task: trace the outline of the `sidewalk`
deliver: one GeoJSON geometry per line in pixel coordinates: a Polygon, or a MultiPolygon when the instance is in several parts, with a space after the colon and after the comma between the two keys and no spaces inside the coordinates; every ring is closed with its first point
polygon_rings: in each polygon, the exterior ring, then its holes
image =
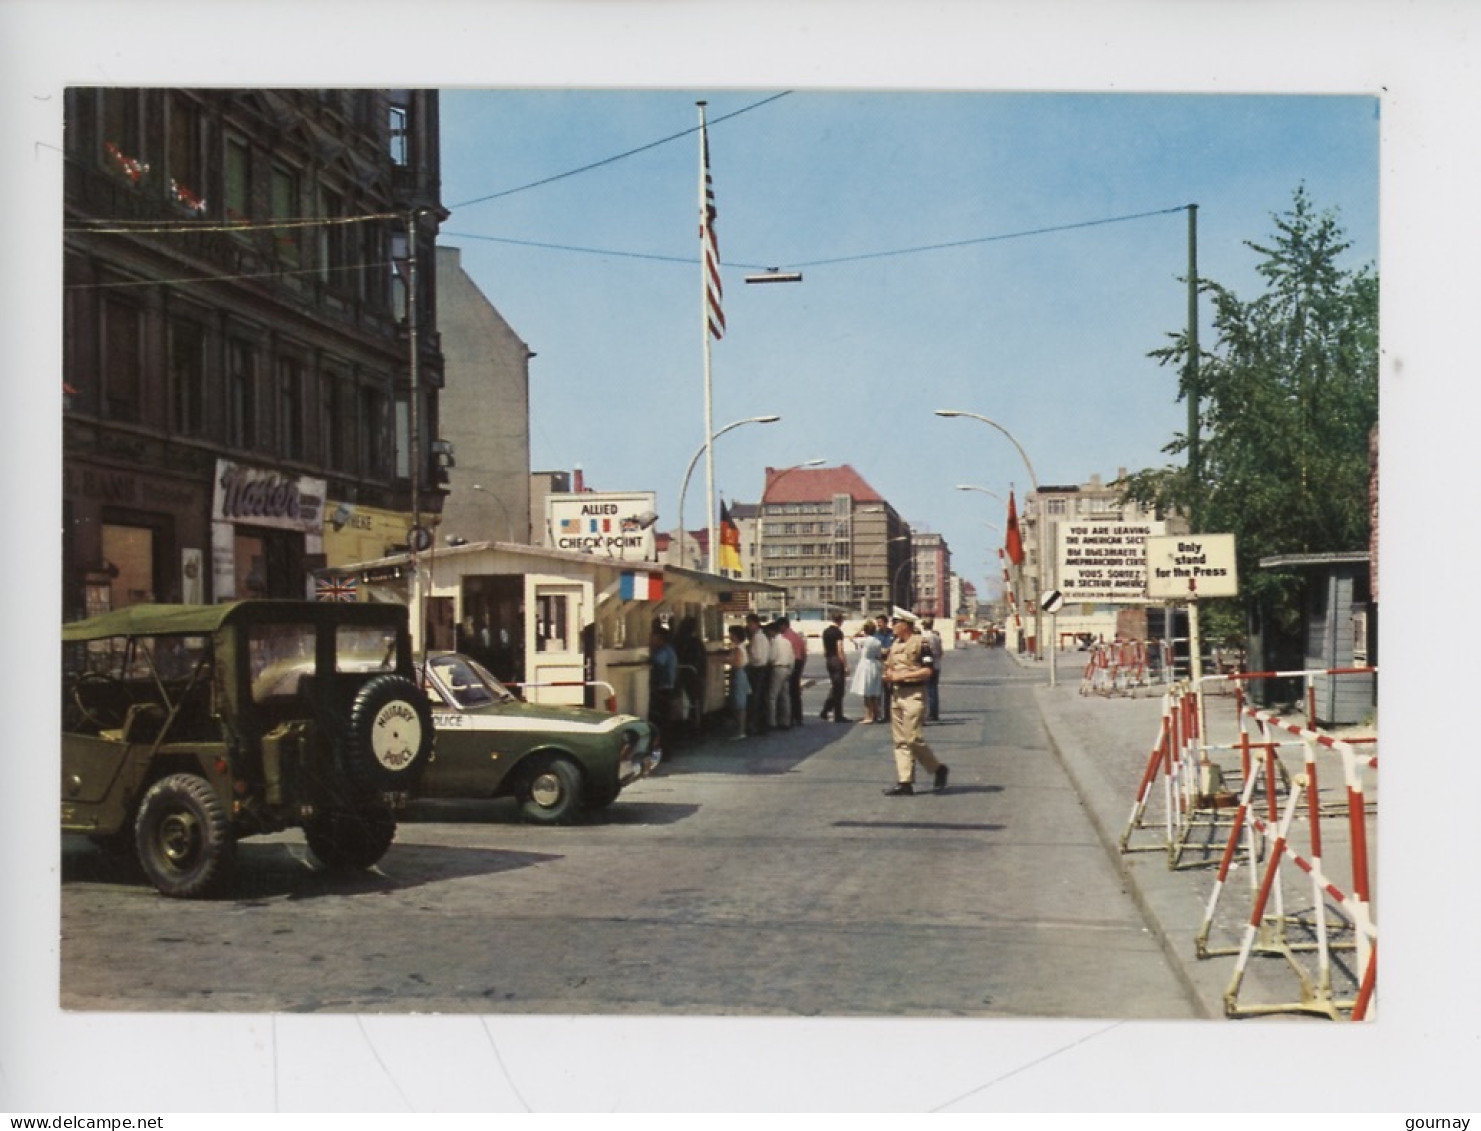
{"type": "MultiPolygon", "coordinates": [[[[1162,822],[1165,811],[1159,779],[1145,813],[1144,826],[1129,837],[1127,853],[1121,849],[1147,762],[1159,735],[1164,689],[1158,686],[1139,689],[1134,696],[1081,695],[1081,667],[1068,652],[1057,657],[1056,686],[1050,688],[1048,663],[1015,656],[1023,669],[1042,673],[1045,681],[1034,689],[1043,722],[1104,846],[1125,879],[1127,888],[1192,996],[1209,1018],[1225,1017],[1224,997],[1236,969],[1236,958],[1253,905],[1247,865],[1237,865],[1226,882],[1208,938],[1209,957],[1199,958],[1195,947],[1229,831],[1232,809],[1222,813],[1219,824],[1208,823],[1182,852],[1177,869],[1170,868],[1162,822]]],[[[1241,1007],[1262,1003],[1286,1003],[1301,1000],[1301,980],[1285,958],[1257,952],[1247,964],[1238,995],[1241,1007]]],[[[1233,697],[1206,696],[1207,741],[1215,748],[1234,744],[1239,728],[1233,697]]],[[[1310,882],[1293,867],[1282,866],[1281,886],[1288,916],[1307,913],[1313,904],[1310,882]]],[[[1349,999],[1357,992],[1351,951],[1334,954],[1333,989],[1337,997],[1349,999]]],[[[1347,836],[1323,821],[1329,861],[1347,859],[1347,836]]],[[[1225,751],[1213,757],[1227,772],[1237,771],[1238,755],[1225,751]]],[[[1287,769],[1300,771],[1300,755],[1282,752],[1287,769]]],[[[1327,870],[1345,887],[1348,875],[1345,865],[1327,870]]],[[[1335,775],[1324,782],[1323,795],[1341,786],[1335,775]]],[[[1370,831],[1370,858],[1376,861],[1376,844],[1370,831]]],[[[1309,977],[1315,960],[1301,956],[1309,977]]],[[[1310,1014],[1283,1013],[1272,1015],[1290,1019],[1310,1014]]]]}

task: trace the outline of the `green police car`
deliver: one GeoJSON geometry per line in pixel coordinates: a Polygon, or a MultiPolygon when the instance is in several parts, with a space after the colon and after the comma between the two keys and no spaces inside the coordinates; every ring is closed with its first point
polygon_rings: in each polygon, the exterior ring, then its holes
{"type": "Polygon", "coordinates": [[[422,684],[431,701],[436,740],[434,755],[418,791],[418,797],[479,799],[514,797],[526,819],[539,823],[568,823],[584,813],[610,806],[625,786],[654,771],[661,755],[654,749],[652,726],[641,718],[583,707],[525,703],[474,660],[457,652],[430,653],[422,667],[422,684]]]}

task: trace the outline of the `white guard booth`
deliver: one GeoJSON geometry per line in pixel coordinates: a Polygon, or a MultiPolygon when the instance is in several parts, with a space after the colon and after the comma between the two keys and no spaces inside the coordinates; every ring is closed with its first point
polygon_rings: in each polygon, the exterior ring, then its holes
{"type": "Polygon", "coordinates": [[[436,548],[414,556],[404,553],[335,569],[355,577],[358,600],[402,602],[412,608],[412,633],[416,652],[456,650],[474,657],[529,701],[606,707],[614,699],[617,710],[642,716],[647,714],[649,642],[654,623],[667,624],[677,635],[688,620],[704,645],[702,711],[707,715],[721,710],[725,701],[724,627],[743,617],[752,592],[781,592],[777,586],[670,566],[504,542],[485,542],[436,548]]]}

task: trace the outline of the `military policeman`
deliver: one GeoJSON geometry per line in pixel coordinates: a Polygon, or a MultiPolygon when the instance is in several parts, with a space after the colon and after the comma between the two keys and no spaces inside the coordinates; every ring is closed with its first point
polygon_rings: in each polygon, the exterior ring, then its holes
{"type": "Polygon", "coordinates": [[[922,737],[927,688],[933,669],[933,658],[922,637],[915,634],[916,617],[908,612],[897,610],[893,622],[894,641],[884,659],[882,680],[890,688],[890,713],[897,782],[893,788],[885,791],[887,796],[908,796],[914,793],[913,784],[917,762],[934,775],[933,784],[935,792],[942,792],[947,785],[948,767],[939,761],[922,737]]]}

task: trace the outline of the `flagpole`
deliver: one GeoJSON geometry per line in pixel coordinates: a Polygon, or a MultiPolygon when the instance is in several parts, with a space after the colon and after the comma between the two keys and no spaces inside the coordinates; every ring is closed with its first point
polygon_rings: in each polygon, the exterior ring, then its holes
{"type": "Polygon", "coordinates": [[[715,503],[712,406],[710,260],[710,228],[711,224],[707,132],[704,99],[697,102],[700,121],[700,162],[699,191],[701,286],[701,324],[703,347],[704,393],[704,426],[706,474],[706,497],[707,571],[714,574],[716,559],[715,532],[715,503]]]}

